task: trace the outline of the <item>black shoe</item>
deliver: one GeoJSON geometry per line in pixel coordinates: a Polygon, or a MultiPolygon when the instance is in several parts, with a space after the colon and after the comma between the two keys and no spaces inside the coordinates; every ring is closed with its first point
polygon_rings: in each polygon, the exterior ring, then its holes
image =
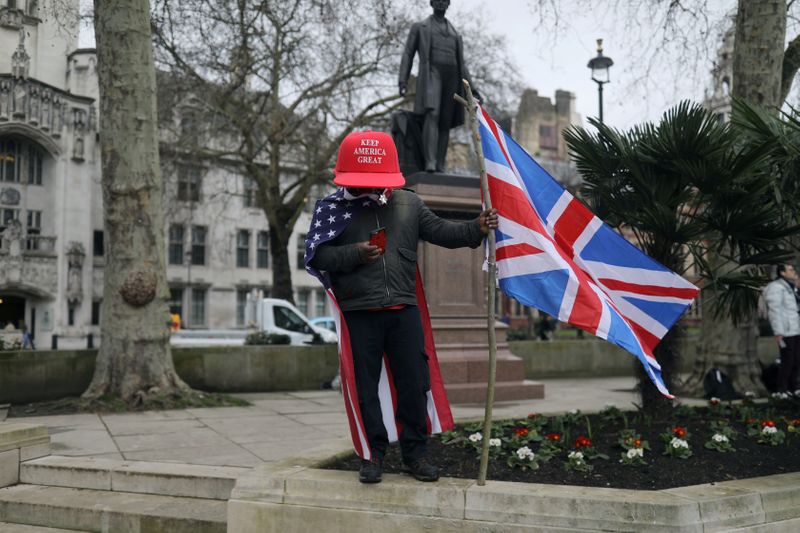
{"type": "Polygon", "coordinates": [[[437,481],[439,478],[439,471],[437,467],[430,464],[421,459],[419,459],[409,463],[404,463],[404,471],[408,473],[420,481],[429,482],[437,481]]]}
{"type": "Polygon", "coordinates": [[[374,459],[370,461],[362,459],[359,474],[359,481],[363,483],[377,483],[381,482],[382,476],[382,468],[380,459],[374,459]]]}

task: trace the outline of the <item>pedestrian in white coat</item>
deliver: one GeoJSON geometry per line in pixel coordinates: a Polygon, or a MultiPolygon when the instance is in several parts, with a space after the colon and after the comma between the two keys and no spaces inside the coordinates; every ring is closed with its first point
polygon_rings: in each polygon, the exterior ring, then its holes
{"type": "Polygon", "coordinates": [[[764,290],[764,297],[767,308],[768,318],[780,350],[780,363],[777,387],[779,392],[792,392],[797,390],[798,369],[800,368],[800,313],[799,296],[795,285],[798,277],[794,267],[788,264],[777,266],[777,278],[766,286],[764,290]]]}

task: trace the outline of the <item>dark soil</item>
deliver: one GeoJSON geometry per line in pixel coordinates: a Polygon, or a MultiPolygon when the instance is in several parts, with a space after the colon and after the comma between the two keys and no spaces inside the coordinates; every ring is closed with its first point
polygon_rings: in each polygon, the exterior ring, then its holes
{"type": "MultiPolygon", "coordinates": [[[[787,433],[787,425],[800,416],[800,403],[786,401],[747,407],[727,406],[724,413],[706,408],[679,411],[667,419],[651,420],[636,413],[626,413],[627,427],[636,430],[652,449],[644,452],[645,466],[631,466],[620,464],[623,448],[618,444],[619,432],[626,426],[623,420],[610,421],[598,414],[579,417],[572,425],[552,416],[539,432],[543,435],[561,430],[561,451],[537,470],[523,470],[506,465],[506,457],[524,443],[503,444],[505,456],[489,461],[487,478],[491,480],[634,489],[654,490],[800,471],[800,433],[787,433]],[[609,460],[595,459],[588,462],[595,468],[588,473],[565,470],[566,455],[573,449],[577,436],[590,436],[595,450],[609,456],[609,460]],[[714,433],[709,426],[712,420],[727,419],[738,434],[731,443],[737,451],[723,453],[703,447],[714,433]],[[688,439],[693,455],[685,460],[664,455],[665,445],[660,434],[671,430],[678,425],[689,431],[688,439]],[[758,443],[755,437],[748,436],[744,418],[751,418],[751,426],[756,426],[764,419],[774,420],[776,426],[787,434],[784,442],[776,446],[758,443]],[[589,431],[587,419],[593,431],[589,431]]],[[[456,427],[455,432],[431,438],[427,460],[440,467],[441,476],[478,479],[479,453],[467,444],[466,436],[480,430],[482,423],[456,427]]],[[[384,472],[402,473],[402,463],[398,447],[393,445],[383,462],[384,472]]],[[[341,470],[358,470],[360,459],[352,455],[323,467],[341,470]]],[[[492,436],[500,436],[499,426],[505,426],[504,436],[510,435],[512,428],[526,424],[525,420],[497,422],[492,436]]],[[[538,451],[541,442],[525,442],[534,453],[538,451]]]]}
{"type": "Polygon", "coordinates": [[[114,413],[193,408],[241,406],[250,406],[249,402],[238,398],[223,394],[192,391],[191,393],[176,395],[165,394],[148,396],[144,402],[133,404],[128,404],[118,399],[105,397],[94,400],[88,400],[77,397],[70,397],[52,401],[30,403],[28,404],[11,405],[8,412],[8,418],[85,413],[114,413]]]}

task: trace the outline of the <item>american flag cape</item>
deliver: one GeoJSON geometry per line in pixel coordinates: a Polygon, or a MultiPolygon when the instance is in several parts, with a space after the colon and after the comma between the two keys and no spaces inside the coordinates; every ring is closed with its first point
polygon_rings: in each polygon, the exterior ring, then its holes
{"type": "MultiPolygon", "coordinates": [[[[374,200],[365,197],[352,200],[344,199],[344,188],[317,202],[306,239],[305,262],[306,270],[322,283],[332,304],[339,340],[339,362],[342,393],[355,452],[363,459],[371,460],[371,452],[359,406],[352,351],[346,322],[333,292],[330,275],[326,272],[317,270],[310,265],[318,246],[334,239],[346,229],[351,221],[358,218],[365,210],[380,209],[374,200]]],[[[429,358],[428,363],[431,388],[427,393],[427,423],[429,433],[439,433],[454,428],[454,423],[437,359],[430,319],[420,274],[417,269],[416,280],[416,297],[424,332],[426,354],[429,358]]],[[[387,356],[384,354],[379,387],[379,396],[383,421],[390,442],[397,442],[401,427],[395,418],[396,406],[396,393],[387,356]]]]}
{"type": "Polygon", "coordinates": [[[525,305],[534,307],[623,348],[636,356],[659,391],[668,398],[673,398],[666,387],[653,350],[670,328],[682,315],[699,292],[698,288],[643,253],[602,221],[558,183],[479,106],[478,117],[492,206],[499,214],[496,255],[499,284],[502,291],[525,305]]]}

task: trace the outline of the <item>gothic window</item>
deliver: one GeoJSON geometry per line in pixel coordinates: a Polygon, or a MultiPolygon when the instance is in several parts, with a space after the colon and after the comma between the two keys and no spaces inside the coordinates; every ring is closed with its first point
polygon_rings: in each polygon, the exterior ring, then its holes
{"type": "Polygon", "coordinates": [[[247,301],[247,297],[249,293],[249,289],[245,288],[238,288],[236,292],[236,326],[245,326],[245,318],[247,301]]]}
{"type": "Polygon", "coordinates": [[[19,161],[20,157],[18,143],[12,139],[2,139],[0,142],[0,181],[9,182],[19,182],[19,161]]]}
{"type": "Polygon", "coordinates": [[[327,300],[325,290],[317,290],[315,300],[315,316],[319,317],[325,315],[325,305],[327,300]]]}
{"type": "Polygon", "coordinates": [[[104,230],[94,230],[93,235],[93,257],[104,257],[104,230]]]}
{"type": "Polygon", "coordinates": [[[0,211],[0,234],[11,222],[19,219],[19,210],[12,208],[2,208],[0,211]]]}
{"type": "Polygon", "coordinates": [[[202,266],[206,264],[206,252],[207,228],[204,226],[192,226],[192,238],[191,259],[192,265],[198,266],[202,266]]]}
{"type": "Polygon", "coordinates": [[[174,224],[170,226],[169,231],[168,256],[169,264],[174,265],[182,265],[184,261],[184,237],[185,233],[184,226],[174,224]]]}
{"type": "Polygon", "coordinates": [[[202,181],[201,168],[196,166],[180,166],[178,169],[178,201],[201,202],[201,191],[202,181]]]}
{"type": "Polygon", "coordinates": [[[206,300],[207,290],[203,288],[192,287],[191,292],[190,324],[192,326],[204,326],[206,321],[206,300]]]}
{"type": "Polygon", "coordinates": [[[40,244],[39,236],[41,233],[41,225],[42,211],[27,210],[26,230],[27,234],[26,247],[29,250],[39,250],[39,242],[40,244]]]}
{"type": "Polygon", "coordinates": [[[36,145],[17,138],[0,137],[0,182],[25,183],[36,185],[42,185],[42,177],[44,154],[42,150],[36,145]]]}
{"type": "Polygon", "coordinates": [[[249,178],[245,177],[243,180],[243,201],[244,207],[257,207],[256,197],[257,191],[257,185],[255,181],[249,178]]]}
{"type": "Polygon", "coordinates": [[[169,310],[171,314],[176,314],[183,319],[185,318],[183,314],[183,302],[184,292],[182,288],[170,287],[170,291],[169,310]]]}
{"type": "Polygon", "coordinates": [[[29,145],[27,153],[28,159],[28,183],[35,185],[42,185],[42,176],[43,156],[42,152],[33,145],[29,145]]]}
{"type": "Polygon", "coordinates": [[[297,236],[296,251],[296,268],[301,270],[305,270],[305,256],[306,246],[305,241],[308,234],[301,234],[297,236]]]}
{"type": "Polygon", "coordinates": [[[251,232],[248,230],[239,230],[237,233],[237,243],[236,266],[240,268],[249,268],[250,250],[251,232]]]}
{"type": "Polygon", "coordinates": [[[544,125],[540,125],[539,130],[539,142],[540,148],[545,149],[558,149],[558,140],[556,134],[556,128],[553,126],[544,125]]]}
{"type": "Polygon", "coordinates": [[[259,231],[257,235],[257,263],[256,267],[260,269],[267,269],[269,266],[269,235],[267,231],[259,231]]]}

